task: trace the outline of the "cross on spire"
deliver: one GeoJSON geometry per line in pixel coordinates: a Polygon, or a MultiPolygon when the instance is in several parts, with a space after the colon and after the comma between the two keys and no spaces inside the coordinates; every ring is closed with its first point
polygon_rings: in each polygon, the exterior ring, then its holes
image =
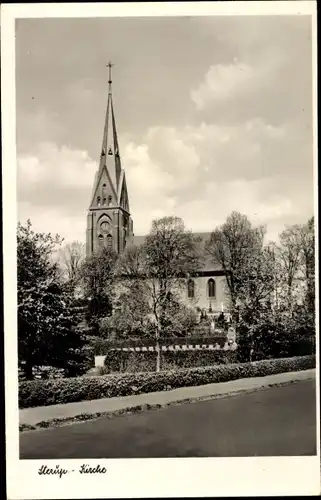
{"type": "Polygon", "coordinates": [[[109,93],[111,93],[112,76],[112,67],[115,65],[113,64],[109,61],[109,63],[105,66],[109,68],[109,78],[108,82],[109,86],[109,93]]]}

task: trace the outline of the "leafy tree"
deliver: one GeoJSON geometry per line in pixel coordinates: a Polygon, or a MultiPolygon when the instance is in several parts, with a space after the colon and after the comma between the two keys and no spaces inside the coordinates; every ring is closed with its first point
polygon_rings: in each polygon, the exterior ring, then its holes
{"type": "Polygon", "coordinates": [[[86,320],[94,336],[99,336],[102,332],[100,325],[102,319],[111,315],[113,307],[115,274],[117,259],[117,255],[114,251],[107,248],[103,248],[83,261],[80,269],[80,273],[83,290],[84,298],[87,302],[86,320]]]}
{"type": "Polygon", "coordinates": [[[84,340],[77,331],[77,326],[79,318],[73,307],[73,299],[63,286],[57,262],[52,261],[52,253],[56,246],[61,244],[60,236],[34,232],[30,220],[25,226],[18,224],[17,233],[18,321],[18,353],[19,365],[27,379],[31,379],[33,375],[33,368],[37,366],[52,366],[64,369],[67,375],[81,373],[85,368],[83,362],[86,357],[83,350],[84,340]]]}
{"type": "MultiPolygon", "coordinates": [[[[157,356],[156,371],[160,370],[161,362],[160,339],[166,335],[179,330],[178,326],[185,312],[185,318],[190,317],[186,315],[186,309],[181,300],[181,289],[186,287],[187,280],[192,272],[197,271],[201,265],[200,239],[196,237],[190,232],[186,230],[182,219],[175,217],[165,217],[153,221],[151,231],[141,247],[129,247],[122,257],[120,263],[120,272],[123,286],[135,293],[138,299],[144,304],[148,304],[149,311],[148,316],[153,321],[157,356]]],[[[184,327],[180,326],[180,332],[184,331],[184,327]]]]}
{"type": "Polygon", "coordinates": [[[123,288],[119,295],[117,300],[115,299],[112,315],[101,319],[100,327],[104,337],[122,339],[136,339],[149,338],[153,333],[153,324],[150,315],[150,308],[143,290],[143,284],[138,281],[131,281],[130,286],[123,288]]]}
{"type": "Polygon", "coordinates": [[[271,358],[299,356],[304,355],[310,355],[315,353],[315,338],[311,331],[307,326],[304,313],[299,306],[291,317],[286,313],[280,310],[276,311],[274,315],[268,314],[263,314],[248,318],[244,317],[239,326],[239,338],[237,354],[238,360],[242,362],[251,360],[252,361],[271,358]]]}
{"type": "Polygon", "coordinates": [[[195,327],[197,320],[196,314],[194,310],[184,304],[180,298],[174,295],[171,295],[168,301],[167,307],[165,308],[162,325],[162,336],[165,337],[184,337],[188,336],[195,327]]]}

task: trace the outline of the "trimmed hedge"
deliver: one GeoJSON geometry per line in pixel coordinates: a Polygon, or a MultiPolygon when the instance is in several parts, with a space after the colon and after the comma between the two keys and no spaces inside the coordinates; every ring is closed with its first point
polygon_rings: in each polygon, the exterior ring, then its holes
{"type": "MultiPolygon", "coordinates": [[[[161,356],[161,362],[162,370],[169,370],[186,368],[205,367],[220,364],[237,363],[237,355],[236,351],[218,350],[176,350],[174,351],[162,351],[161,356]]],[[[120,372],[118,373],[146,372],[155,371],[156,363],[156,352],[142,351],[111,351],[107,351],[102,373],[111,373],[120,372]]]]}
{"type": "Polygon", "coordinates": [[[67,378],[46,380],[24,381],[19,384],[19,407],[24,408],[90,400],[167,390],[182,387],[195,386],[213,383],[224,382],[238,379],[263,376],[285,372],[310,369],[315,367],[315,356],[300,357],[269,360],[240,364],[221,365],[209,367],[166,371],[155,373],[140,373],[87,377],[67,378]]]}

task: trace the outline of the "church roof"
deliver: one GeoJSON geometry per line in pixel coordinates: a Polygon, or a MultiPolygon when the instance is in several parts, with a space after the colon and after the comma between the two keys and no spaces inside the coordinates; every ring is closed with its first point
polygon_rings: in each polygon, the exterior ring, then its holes
{"type": "MultiPolygon", "coordinates": [[[[197,237],[201,238],[201,244],[203,245],[210,239],[211,233],[212,232],[203,232],[197,233],[193,232],[193,235],[197,237]]],[[[137,247],[138,246],[144,243],[147,236],[148,235],[135,235],[133,239],[134,239],[134,243],[137,247]]]]}
{"type": "MultiPolygon", "coordinates": [[[[201,238],[200,244],[202,249],[204,253],[204,262],[201,271],[208,273],[217,271],[221,271],[221,267],[218,263],[214,263],[210,257],[206,254],[205,250],[205,246],[206,242],[210,239],[211,232],[203,232],[199,233],[192,233],[197,237],[201,238]]],[[[147,235],[139,235],[133,237],[133,242],[135,246],[139,246],[144,243],[147,235]]]]}

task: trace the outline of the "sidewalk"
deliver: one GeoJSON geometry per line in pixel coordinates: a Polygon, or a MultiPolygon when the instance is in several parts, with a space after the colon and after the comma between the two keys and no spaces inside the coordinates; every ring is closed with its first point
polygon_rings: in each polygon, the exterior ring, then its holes
{"type": "Polygon", "coordinates": [[[315,378],[315,369],[311,369],[305,371],[284,373],[262,377],[242,379],[221,383],[216,383],[193,387],[186,387],[167,391],[120,397],[107,398],[94,400],[23,409],[19,410],[19,423],[27,425],[34,426],[41,422],[48,422],[54,419],[71,419],[82,414],[90,414],[95,418],[95,414],[102,413],[106,414],[121,411],[134,409],[136,407],[146,405],[150,407],[158,407],[181,402],[202,399],[208,399],[246,392],[254,391],[268,386],[288,383],[315,378]]]}

